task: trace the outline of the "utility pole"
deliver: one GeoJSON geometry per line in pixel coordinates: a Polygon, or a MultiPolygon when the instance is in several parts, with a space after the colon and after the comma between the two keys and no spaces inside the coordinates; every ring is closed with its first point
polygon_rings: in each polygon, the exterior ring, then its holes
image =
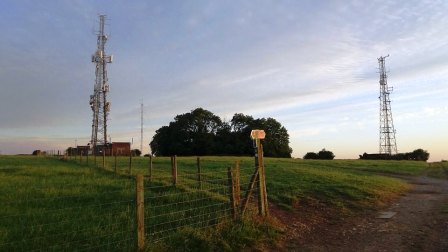
{"type": "Polygon", "coordinates": [[[96,76],[93,95],[90,96],[90,105],[93,112],[91,144],[94,153],[92,154],[96,155],[98,145],[102,145],[103,149],[103,155],[105,155],[107,140],[107,122],[110,109],[110,104],[107,100],[107,95],[109,91],[109,87],[106,67],[107,63],[112,63],[113,57],[112,55],[106,55],[105,51],[105,47],[107,40],[107,36],[104,29],[105,23],[105,15],[99,15],[100,21],[99,30],[97,34],[97,51],[92,56],[91,60],[96,66],[95,72],[96,76]]]}
{"type": "Polygon", "coordinates": [[[385,58],[390,56],[389,55],[378,58],[380,78],[379,82],[380,86],[380,97],[379,95],[380,103],[380,128],[379,151],[380,154],[386,154],[390,155],[397,154],[397,148],[395,135],[396,131],[395,132],[393,121],[391,107],[391,103],[389,95],[393,90],[393,88],[388,86],[387,81],[387,73],[385,65],[385,58]]]}

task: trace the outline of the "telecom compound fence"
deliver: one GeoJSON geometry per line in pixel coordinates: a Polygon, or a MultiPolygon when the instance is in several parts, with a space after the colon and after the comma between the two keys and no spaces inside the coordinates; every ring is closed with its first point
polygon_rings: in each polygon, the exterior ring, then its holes
{"type": "Polygon", "coordinates": [[[0,197],[2,204],[0,212],[0,251],[131,251],[141,249],[148,249],[185,228],[205,229],[230,222],[243,212],[256,210],[259,176],[252,162],[203,160],[195,157],[178,158],[174,157],[148,158],[108,157],[104,158],[104,169],[86,158],[64,158],[56,156],[48,161],[49,166],[17,169],[8,174],[9,178],[0,177],[2,183],[0,197]]]}

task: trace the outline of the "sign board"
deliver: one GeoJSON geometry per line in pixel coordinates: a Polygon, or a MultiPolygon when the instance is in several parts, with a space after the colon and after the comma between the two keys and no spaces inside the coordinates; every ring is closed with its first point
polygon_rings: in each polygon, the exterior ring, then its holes
{"type": "Polygon", "coordinates": [[[251,139],[264,139],[266,134],[265,135],[265,131],[263,130],[252,130],[251,133],[251,139]]]}

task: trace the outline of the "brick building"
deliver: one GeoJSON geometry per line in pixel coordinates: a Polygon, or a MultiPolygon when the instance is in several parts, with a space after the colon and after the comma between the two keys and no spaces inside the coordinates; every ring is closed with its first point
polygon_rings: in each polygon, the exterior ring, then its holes
{"type": "Polygon", "coordinates": [[[120,156],[129,156],[131,152],[130,143],[128,142],[113,142],[112,144],[108,143],[106,146],[102,145],[98,145],[96,146],[96,150],[90,149],[90,145],[84,146],[77,146],[76,148],[70,147],[68,152],[67,155],[82,155],[84,156],[96,154],[94,155],[99,156],[103,156],[103,152],[104,150],[106,156],[111,156],[115,155],[120,156]]]}
{"type": "Polygon", "coordinates": [[[113,155],[122,156],[129,156],[131,152],[130,142],[113,142],[112,145],[112,153],[113,155]]]}

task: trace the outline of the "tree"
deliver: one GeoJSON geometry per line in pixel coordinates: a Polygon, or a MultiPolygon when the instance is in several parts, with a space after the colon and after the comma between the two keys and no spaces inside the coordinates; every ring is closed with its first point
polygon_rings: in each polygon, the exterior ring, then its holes
{"type": "Polygon", "coordinates": [[[241,154],[251,155],[254,151],[253,148],[253,144],[249,137],[251,130],[258,129],[263,129],[266,133],[266,137],[262,142],[264,149],[264,155],[274,157],[291,157],[292,150],[289,146],[289,135],[285,127],[282,126],[279,122],[272,118],[267,118],[255,119],[251,116],[247,116],[243,114],[235,114],[231,121],[231,128],[235,142],[235,151],[241,151],[241,154]]]}
{"type": "Polygon", "coordinates": [[[234,115],[230,122],[223,122],[219,117],[208,111],[201,108],[198,108],[186,114],[177,115],[171,123],[167,126],[162,127],[157,130],[150,144],[153,153],[158,156],[177,155],[254,155],[253,143],[249,136],[252,129],[264,129],[266,132],[266,138],[263,142],[265,156],[282,157],[291,157],[292,150],[289,146],[289,136],[286,129],[278,122],[272,118],[267,118],[255,119],[251,116],[238,113],[234,115]]]}
{"type": "Polygon", "coordinates": [[[335,155],[334,156],[333,152],[323,149],[317,153],[311,152],[306,153],[303,159],[317,159],[326,160],[330,160],[334,159],[335,155]]]}
{"type": "Polygon", "coordinates": [[[266,139],[264,142],[264,152],[266,156],[279,157],[286,157],[290,158],[291,156],[292,150],[289,146],[289,135],[287,132],[286,128],[282,126],[279,122],[272,118],[268,118],[266,119],[261,119],[261,129],[264,129],[266,133],[266,139]]]}
{"type": "Polygon", "coordinates": [[[319,159],[329,160],[333,160],[335,156],[333,153],[333,152],[325,150],[326,149],[322,149],[322,150],[318,152],[319,159]]]}
{"type": "Polygon", "coordinates": [[[137,149],[133,149],[132,152],[132,156],[141,156],[142,153],[141,150],[137,149]]]}
{"type": "Polygon", "coordinates": [[[319,155],[316,153],[312,152],[308,152],[304,155],[303,159],[319,159],[319,155]]]}
{"type": "Polygon", "coordinates": [[[41,153],[41,150],[34,150],[32,153],[32,155],[37,155],[37,156],[41,155],[42,151],[41,153]]]}
{"type": "Polygon", "coordinates": [[[426,161],[428,160],[430,155],[426,150],[420,149],[417,149],[412,152],[413,153],[409,153],[410,155],[410,159],[418,161],[426,161]]]}
{"type": "Polygon", "coordinates": [[[426,161],[428,160],[430,155],[426,150],[421,149],[417,149],[412,152],[403,153],[399,153],[392,155],[382,153],[380,154],[369,154],[365,153],[362,155],[360,155],[360,159],[377,160],[407,160],[422,161],[426,161]]]}
{"type": "Polygon", "coordinates": [[[150,142],[150,146],[152,151],[154,155],[159,156],[167,155],[171,155],[171,141],[170,143],[171,130],[168,126],[164,126],[156,130],[156,131],[152,141],[150,142]]]}
{"type": "Polygon", "coordinates": [[[241,113],[235,113],[230,122],[230,134],[227,139],[231,142],[231,151],[225,154],[234,155],[250,155],[254,153],[253,143],[250,138],[250,133],[253,128],[254,130],[254,118],[251,116],[245,115],[241,113]]]}
{"type": "Polygon", "coordinates": [[[201,108],[197,108],[189,113],[178,115],[175,117],[173,122],[170,122],[169,126],[164,126],[156,131],[156,133],[151,142],[150,145],[155,155],[163,156],[170,155],[209,155],[215,153],[215,140],[217,132],[224,126],[220,118],[209,111],[205,110],[201,108]]]}

